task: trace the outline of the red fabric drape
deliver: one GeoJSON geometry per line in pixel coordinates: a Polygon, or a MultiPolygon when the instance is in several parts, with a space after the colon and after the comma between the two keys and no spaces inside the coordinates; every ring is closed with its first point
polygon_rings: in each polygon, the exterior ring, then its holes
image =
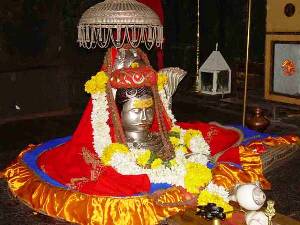
{"type": "MultiPolygon", "coordinates": [[[[150,182],[147,175],[121,175],[111,167],[108,166],[100,167],[100,173],[98,179],[94,180],[90,180],[91,175],[91,171],[93,171],[93,162],[90,163],[85,161],[82,150],[85,147],[92,156],[97,159],[97,156],[93,146],[93,130],[91,122],[92,102],[91,98],[88,104],[76,130],[75,131],[71,140],[64,144],[42,154],[41,155],[38,160],[38,165],[51,177],[63,184],[70,184],[74,183],[77,187],[78,190],[84,193],[108,196],[123,196],[132,195],[143,192],[148,192],[150,188],[150,182]],[[87,179],[83,182],[79,181],[82,179],[87,179]]],[[[113,132],[113,128],[111,125],[111,132],[113,132]]]]}
{"type": "MultiPolygon", "coordinates": [[[[100,173],[98,179],[91,179],[92,171],[99,167],[93,164],[99,162],[93,145],[94,139],[93,134],[93,130],[91,122],[92,100],[90,100],[87,106],[79,124],[71,140],[63,145],[57,147],[44,153],[39,157],[38,164],[47,174],[59,182],[66,184],[75,184],[78,190],[85,193],[90,194],[113,196],[121,196],[132,195],[143,192],[148,192],[150,188],[150,182],[148,176],[144,175],[122,175],[109,166],[100,166],[100,173]],[[84,147],[95,161],[91,160],[85,160],[83,149],[84,147]]],[[[179,125],[186,129],[198,129],[202,131],[204,137],[209,144],[213,155],[214,154],[235,143],[239,137],[238,133],[216,126],[198,122],[193,124],[187,123],[179,123],[179,125]]],[[[227,160],[233,162],[238,162],[238,151],[234,151],[229,154],[227,160]]],[[[168,131],[171,124],[166,112],[163,109],[164,121],[168,131]]],[[[112,124],[110,114],[108,123],[110,127],[110,136],[114,137],[114,127],[112,124]]],[[[116,55],[116,49],[112,49],[110,58],[112,62],[116,55]]],[[[158,130],[157,120],[155,118],[152,130],[158,130]]]]}
{"type": "Polygon", "coordinates": [[[188,122],[179,122],[176,124],[185,129],[191,129],[200,130],[206,142],[209,144],[212,156],[226,149],[228,149],[219,159],[219,161],[226,161],[235,163],[240,164],[240,157],[238,148],[233,147],[239,140],[241,136],[237,131],[231,129],[227,129],[216,125],[200,122],[186,123],[188,122]]]}

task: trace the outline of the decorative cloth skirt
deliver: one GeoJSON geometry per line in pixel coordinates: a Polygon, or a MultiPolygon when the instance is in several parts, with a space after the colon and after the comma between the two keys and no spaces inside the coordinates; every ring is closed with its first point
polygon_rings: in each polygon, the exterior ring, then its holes
{"type": "Polygon", "coordinates": [[[71,137],[67,137],[49,141],[38,146],[30,145],[22,151],[14,163],[9,166],[0,176],[6,178],[10,189],[13,195],[30,207],[36,211],[60,219],[75,223],[84,224],[130,224],[134,225],[141,224],[157,224],[158,222],[187,208],[185,204],[180,204],[184,201],[182,198],[183,194],[182,189],[165,184],[153,184],[149,193],[145,193],[137,196],[120,197],[100,196],[90,195],[72,190],[51,178],[38,167],[37,160],[40,154],[68,141],[71,137]],[[158,190],[162,190],[158,196],[152,193],[158,190]]]}
{"type": "MultiPolygon", "coordinates": [[[[184,211],[190,207],[187,203],[186,193],[181,187],[172,187],[167,184],[152,184],[149,193],[143,193],[138,195],[117,197],[92,195],[73,190],[50,177],[38,165],[37,160],[40,155],[48,151],[69,141],[72,137],[67,137],[52,140],[37,146],[30,145],[20,153],[16,160],[4,171],[0,173],[0,177],[5,178],[13,195],[30,207],[36,211],[53,217],[75,223],[84,224],[128,224],[136,225],[141,224],[145,225],[156,224],[168,217],[184,211]]],[[[270,184],[265,179],[262,174],[262,166],[261,157],[280,146],[298,146],[298,137],[294,136],[289,136],[285,137],[270,137],[259,140],[254,140],[249,143],[243,143],[238,148],[240,156],[240,168],[230,164],[219,164],[212,170],[214,177],[214,182],[227,188],[237,183],[260,181],[264,188],[270,188],[270,184]]],[[[282,155],[282,147],[279,153],[282,155]]]]}

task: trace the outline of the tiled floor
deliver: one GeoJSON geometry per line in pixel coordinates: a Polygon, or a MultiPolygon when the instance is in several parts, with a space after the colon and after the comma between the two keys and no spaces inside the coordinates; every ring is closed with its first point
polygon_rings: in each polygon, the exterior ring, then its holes
{"type": "MultiPolygon", "coordinates": [[[[42,118],[34,120],[20,121],[0,126],[0,169],[5,168],[28,143],[36,144],[58,137],[62,137],[70,135],[75,128],[80,118],[79,114],[69,116],[46,118],[42,118]]],[[[267,192],[268,197],[276,201],[276,209],[282,213],[300,220],[300,154],[296,154],[293,159],[287,162],[282,166],[270,172],[267,177],[273,185],[272,191],[267,192]]],[[[210,121],[215,120],[224,124],[228,124],[239,123],[241,119],[241,110],[235,108],[236,106],[223,105],[217,102],[208,104],[201,98],[193,96],[184,96],[186,97],[177,96],[174,105],[174,111],[179,121],[190,121],[195,120],[210,121]]],[[[32,225],[69,224],[34,212],[9,194],[5,181],[0,180],[0,224],[7,225],[32,225]]],[[[266,132],[273,133],[283,134],[292,133],[300,133],[298,126],[292,124],[300,124],[300,118],[294,117],[290,123],[282,122],[273,123],[266,132]]]]}

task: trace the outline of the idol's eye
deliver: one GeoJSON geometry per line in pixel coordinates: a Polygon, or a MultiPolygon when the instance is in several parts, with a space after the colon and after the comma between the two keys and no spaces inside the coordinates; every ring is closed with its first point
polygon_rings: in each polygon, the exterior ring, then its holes
{"type": "Polygon", "coordinates": [[[148,108],[146,109],[147,113],[152,113],[153,111],[153,109],[152,108],[148,108]]]}
{"type": "Polygon", "coordinates": [[[135,113],[138,113],[142,110],[138,108],[133,108],[135,109],[129,110],[135,113]]]}

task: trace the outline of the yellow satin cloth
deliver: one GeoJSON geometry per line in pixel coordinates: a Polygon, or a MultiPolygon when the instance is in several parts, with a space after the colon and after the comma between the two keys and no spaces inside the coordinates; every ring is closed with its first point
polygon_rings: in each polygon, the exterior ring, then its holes
{"type": "Polygon", "coordinates": [[[271,189],[271,185],[264,176],[263,173],[262,163],[261,159],[260,154],[257,150],[258,147],[264,147],[262,148],[270,147],[274,147],[280,145],[287,145],[292,144],[299,143],[299,137],[290,135],[285,137],[270,137],[266,138],[261,141],[255,141],[250,144],[246,146],[239,146],[240,159],[243,169],[241,170],[235,167],[228,164],[220,164],[216,166],[213,170],[213,182],[219,185],[223,186],[228,190],[232,189],[238,183],[246,183],[259,181],[263,189],[271,189]]]}
{"type": "Polygon", "coordinates": [[[26,151],[30,150],[34,147],[32,145],[22,152],[15,163],[8,167],[0,176],[6,178],[10,189],[12,193],[27,205],[37,211],[53,217],[63,219],[71,222],[80,224],[103,225],[105,224],[110,225],[136,225],[140,224],[145,225],[151,225],[156,224],[160,221],[177,213],[184,210],[188,207],[176,203],[185,201],[183,192],[178,187],[171,188],[161,194],[160,198],[154,198],[150,195],[117,198],[119,197],[106,197],[94,196],[81,193],[75,191],[62,189],[51,185],[39,179],[27,166],[22,163],[21,158],[26,151]],[[167,203],[175,203],[176,207],[170,206],[167,203]]]}
{"type": "MultiPolygon", "coordinates": [[[[186,200],[183,193],[180,188],[171,188],[161,194],[158,199],[150,195],[120,198],[116,197],[102,197],[89,195],[70,190],[62,189],[51,185],[43,181],[21,161],[24,153],[36,147],[31,145],[19,155],[16,162],[7,168],[4,172],[0,173],[0,177],[6,178],[10,189],[13,194],[30,207],[35,210],[53,217],[63,219],[73,223],[98,225],[110,224],[119,225],[149,225],[156,224],[160,221],[181,211],[185,211],[187,207],[182,204],[176,204],[186,200]]],[[[273,146],[283,144],[291,144],[298,141],[297,137],[290,136],[286,138],[268,138],[261,142],[257,142],[247,146],[240,146],[239,148],[243,170],[240,170],[227,164],[219,164],[213,171],[213,179],[216,184],[221,185],[229,189],[233,187],[236,183],[243,183],[260,181],[264,188],[270,188],[270,184],[264,177],[262,173],[262,165],[259,153],[255,153],[255,144],[262,144],[266,146],[273,146]]]]}

